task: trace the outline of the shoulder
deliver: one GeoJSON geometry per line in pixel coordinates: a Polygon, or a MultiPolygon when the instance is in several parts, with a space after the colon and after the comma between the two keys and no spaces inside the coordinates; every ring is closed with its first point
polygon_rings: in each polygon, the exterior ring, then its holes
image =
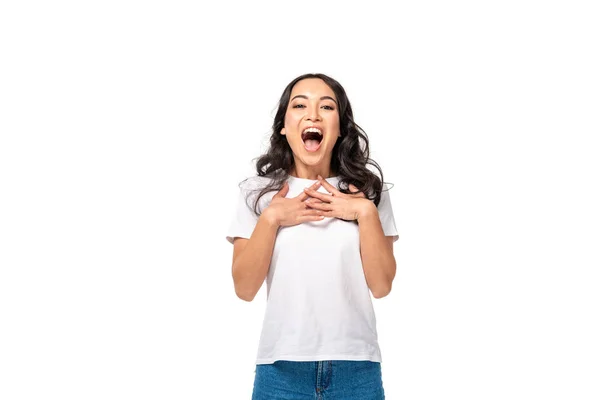
{"type": "Polygon", "coordinates": [[[392,183],[391,187],[386,183],[384,182],[382,185],[382,189],[381,193],[382,197],[384,196],[389,198],[389,192],[394,186],[392,183]]]}
{"type": "Polygon", "coordinates": [[[387,208],[391,206],[390,201],[390,195],[389,191],[395,185],[389,186],[385,183],[383,183],[378,208],[380,210],[387,208]]]}
{"type": "Polygon", "coordinates": [[[382,192],[386,192],[394,187],[393,183],[391,186],[391,187],[385,182],[383,182],[382,185],[382,192]]]}
{"type": "Polygon", "coordinates": [[[240,193],[245,199],[247,206],[253,209],[256,201],[258,200],[258,207],[261,212],[269,203],[276,191],[270,191],[265,193],[259,199],[259,196],[263,189],[270,185],[272,181],[270,178],[261,176],[252,176],[243,180],[239,185],[240,193]]]}
{"type": "Polygon", "coordinates": [[[259,190],[265,187],[270,183],[270,179],[265,177],[259,176],[251,176],[246,178],[238,185],[240,189],[244,192],[249,192],[259,190]]]}

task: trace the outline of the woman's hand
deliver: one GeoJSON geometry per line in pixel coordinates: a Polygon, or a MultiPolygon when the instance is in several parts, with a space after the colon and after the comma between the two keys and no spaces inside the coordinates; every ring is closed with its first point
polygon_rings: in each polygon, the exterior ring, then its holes
{"type": "MultiPolygon", "coordinates": [[[[304,222],[313,221],[319,221],[324,219],[323,212],[315,209],[309,208],[305,200],[310,197],[304,192],[293,198],[284,198],[290,189],[287,180],[280,191],[274,195],[268,207],[262,212],[271,222],[277,226],[293,226],[304,222]]],[[[318,181],[309,188],[316,191],[322,183],[318,181]]]]}
{"type": "Polygon", "coordinates": [[[341,192],[320,176],[318,180],[329,193],[325,194],[318,192],[314,189],[310,188],[304,189],[304,192],[313,198],[305,202],[309,207],[322,211],[324,217],[334,217],[349,221],[358,220],[360,216],[366,214],[375,205],[369,199],[352,184],[349,185],[352,194],[345,194],[341,192]]]}

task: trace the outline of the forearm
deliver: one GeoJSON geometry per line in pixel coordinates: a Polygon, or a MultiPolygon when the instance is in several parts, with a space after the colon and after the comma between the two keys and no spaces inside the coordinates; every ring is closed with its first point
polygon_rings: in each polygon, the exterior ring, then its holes
{"type": "Polygon", "coordinates": [[[359,214],[357,221],[359,226],[360,246],[361,257],[365,276],[368,286],[376,299],[386,296],[391,291],[391,287],[396,271],[396,262],[389,241],[384,234],[377,209],[373,202],[359,214]]]}
{"type": "Polygon", "coordinates": [[[232,272],[236,293],[242,298],[248,301],[252,300],[262,285],[268,272],[278,229],[278,225],[272,221],[264,212],[260,217],[248,242],[241,253],[236,258],[233,262],[232,272]]]}

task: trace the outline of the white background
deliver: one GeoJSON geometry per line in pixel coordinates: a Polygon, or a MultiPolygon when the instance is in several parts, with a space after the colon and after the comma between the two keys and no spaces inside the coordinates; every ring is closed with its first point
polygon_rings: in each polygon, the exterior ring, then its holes
{"type": "Polygon", "coordinates": [[[229,2],[211,6],[197,2],[121,1],[94,2],[2,2],[0,14],[0,399],[249,399],[254,377],[254,364],[266,300],[265,285],[251,304],[236,298],[231,277],[232,246],[225,238],[241,180],[254,173],[252,160],[265,151],[279,96],[292,79],[307,72],[322,72],[338,80],[347,90],[357,122],[369,135],[373,159],[383,167],[385,181],[395,185],[390,194],[400,237],[394,248],[398,269],[391,295],[374,301],[383,359],[382,368],[386,399],[600,399],[599,188],[600,16],[589,1],[412,1],[391,6],[377,2],[229,2]]]}

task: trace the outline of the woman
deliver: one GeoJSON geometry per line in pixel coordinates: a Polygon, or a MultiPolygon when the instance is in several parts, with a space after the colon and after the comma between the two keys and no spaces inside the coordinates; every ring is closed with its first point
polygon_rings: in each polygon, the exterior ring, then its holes
{"type": "Polygon", "coordinates": [[[335,80],[323,74],[307,74],[294,79],[283,92],[273,126],[269,150],[257,160],[257,176],[246,180],[241,188],[237,211],[229,228],[227,238],[234,246],[232,272],[236,294],[242,299],[251,301],[267,278],[267,304],[256,364],[253,399],[357,399],[384,399],[381,372],[381,358],[371,297],[382,298],[390,292],[396,269],[392,243],[398,238],[389,195],[383,186],[383,175],[379,166],[369,158],[368,137],[353,120],[352,110],[343,87],[335,80]],[[381,179],[367,168],[368,163],[374,165],[381,175],[381,179]]]}

